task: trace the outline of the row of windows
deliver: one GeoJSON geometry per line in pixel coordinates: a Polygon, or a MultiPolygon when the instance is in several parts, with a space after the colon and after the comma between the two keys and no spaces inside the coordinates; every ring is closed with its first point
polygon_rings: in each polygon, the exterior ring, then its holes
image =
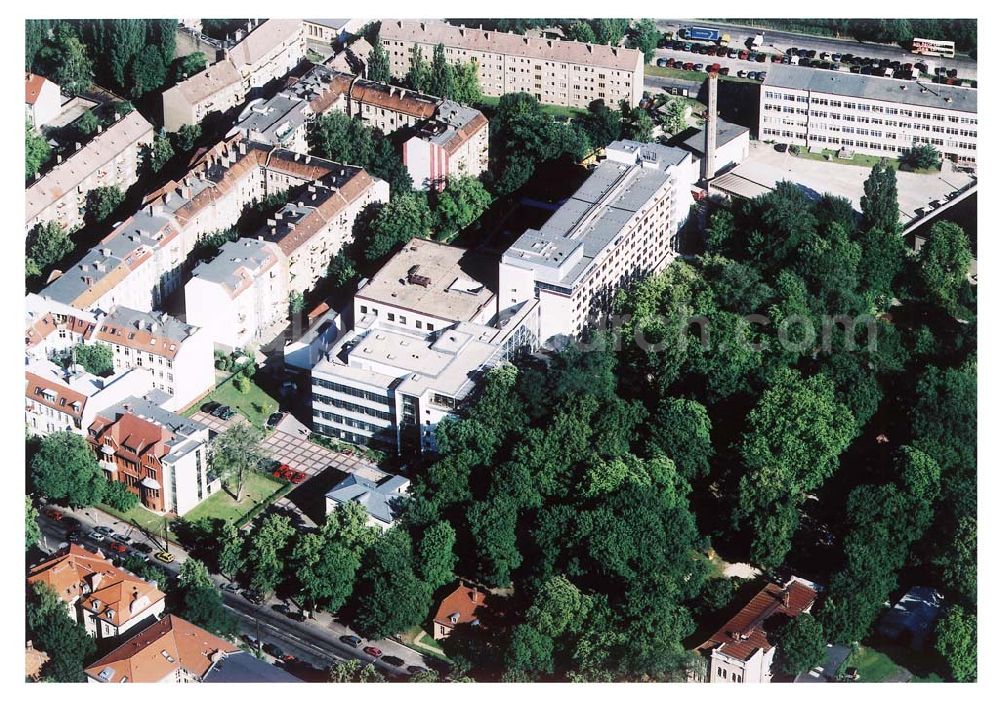
{"type": "Polygon", "coordinates": [[[364,399],[373,402],[384,404],[388,406],[392,405],[391,400],[384,395],[379,394],[319,378],[314,377],[312,382],[320,387],[343,394],[364,399]]]}
{"type": "Polygon", "coordinates": [[[356,419],[342,416],[334,413],[317,410],[313,410],[313,415],[324,420],[345,426],[355,429],[359,429],[371,433],[376,433],[385,429],[385,427],[376,425],[356,419]]]}
{"type": "Polygon", "coordinates": [[[390,412],[382,411],[316,393],[313,393],[313,401],[329,405],[361,414],[364,414],[388,421],[392,416],[390,412]]]}

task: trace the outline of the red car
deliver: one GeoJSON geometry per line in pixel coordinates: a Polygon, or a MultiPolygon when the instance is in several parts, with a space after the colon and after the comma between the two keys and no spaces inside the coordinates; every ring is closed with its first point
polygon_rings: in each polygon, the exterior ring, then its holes
{"type": "Polygon", "coordinates": [[[58,510],[54,508],[49,508],[44,511],[44,515],[52,520],[59,521],[63,519],[63,513],[58,510]]]}
{"type": "Polygon", "coordinates": [[[117,553],[122,554],[127,551],[127,546],[124,544],[116,541],[112,541],[108,543],[108,548],[113,551],[117,553]]]}
{"type": "Polygon", "coordinates": [[[709,72],[714,73],[718,73],[721,67],[720,64],[716,63],[714,65],[713,63],[709,69],[709,72]]]}
{"type": "Polygon", "coordinates": [[[366,654],[370,655],[376,658],[382,657],[382,652],[379,648],[372,646],[367,646],[362,649],[366,654]]]}
{"type": "Polygon", "coordinates": [[[293,469],[286,464],[281,464],[272,473],[274,477],[288,481],[294,484],[299,484],[307,479],[308,475],[303,472],[293,469]]]}

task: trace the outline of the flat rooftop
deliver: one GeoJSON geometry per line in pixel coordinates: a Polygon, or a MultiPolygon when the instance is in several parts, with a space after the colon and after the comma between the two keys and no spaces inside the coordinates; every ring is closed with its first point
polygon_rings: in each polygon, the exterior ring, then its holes
{"type": "Polygon", "coordinates": [[[770,64],[763,86],[793,89],[865,99],[901,103],[916,107],[930,107],[977,114],[977,89],[937,84],[925,81],[906,81],[890,78],[774,64],[770,64]]]}
{"type": "Polygon", "coordinates": [[[462,249],[423,239],[413,239],[387,262],[354,296],[358,299],[384,304],[451,321],[472,321],[480,315],[483,309],[493,304],[494,294],[485,281],[490,279],[480,272],[486,262],[484,258],[462,249]]]}
{"type": "Polygon", "coordinates": [[[672,171],[648,168],[607,160],[599,165],[577,191],[550,218],[539,230],[529,229],[503,254],[503,261],[508,264],[531,268],[539,281],[569,287],[578,281],[596,257],[618,237],[629,221],[672,177],[672,171]]]}

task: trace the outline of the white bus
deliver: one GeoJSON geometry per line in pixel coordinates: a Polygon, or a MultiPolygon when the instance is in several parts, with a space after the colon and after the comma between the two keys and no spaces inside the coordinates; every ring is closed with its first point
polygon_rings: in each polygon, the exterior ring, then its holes
{"type": "Polygon", "coordinates": [[[955,46],[953,41],[941,41],[919,38],[913,38],[911,44],[911,52],[917,54],[929,56],[936,56],[946,58],[955,58],[955,46]]]}

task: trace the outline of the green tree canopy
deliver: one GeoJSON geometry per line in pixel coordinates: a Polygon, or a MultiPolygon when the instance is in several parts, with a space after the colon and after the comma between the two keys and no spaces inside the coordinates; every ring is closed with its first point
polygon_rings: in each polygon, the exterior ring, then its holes
{"type": "Polygon", "coordinates": [[[896,172],[883,161],[879,161],[872,169],[864,184],[864,194],[861,199],[862,219],[862,231],[877,229],[888,235],[897,235],[900,230],[896,172]]]}
{"type": "Polygon", "coordinates": [[[367,234],[364,255],[369,262],[378,262],[389,256],[395,249],[413,238],[428,238],[431,230],[432,216],[425,193],[408,193],[394,198],[380,209],[371,223],[367,234]]]}
{"type": "Polygon", "coordinates": [[[28,234],[26,244],[27,259],[30,263],[26,268],[34,267],[36,275],[58,263],[66,257],[74,250],[75,246],[66,229],[56,220],[36,225],[28,234]]]}
{"type": "Polygon", "coordinates": [[[29,550],[39,542],[41,538],[41,530],[38,521],[39,514],[33,503],[30,495],[25,495],[25,541],[26,551],[29,550]]]}
{"type": "Polygon", "coordinates": [[[238,422],[217,436],[211,444],[211,464],[215,472],[231,489],[235,488],[235,497],[238,502],[242,500],[245,482],[250,471],[257,470],[265,458],[258,448],[263,436],[261,429],[247,422],[238,422]]]}
{"type": "Polygon", "coordinates": [[[91,447],[80,435],[70,432],[57,432],[42,438],[40,446],[32,460],[31,467],[32,482],[39,492],[50,499],[60,501],[64,500],[74,507],[91,506],[103,498],[108,483],[91,447]]]}
{"type": "Polygon", "coordinates": [[[965,611],[961,606],[955,605],[950,608],[938,623],[936,631],[937,635],[935,647],[948,663],[953,679],[959,682],[975,682],[977,678],[977,632],[976,615],[965,611]]]}
{"type": "Polygon", "coordinates": [[[488,208],[492,201],[490,194],[477,178],[470,176],[459,176],[449,179],[446,188],[438,196],[437,206],[434,213],[438,221],[440,234],[449,234],[462,230],[476,220],[488,208]]]}
{"type": "Polygon", "coordinates": [[[826,643],[821,623],[810,614],[803,613],[787,621],[777,633],[774,644],[778,651],[777,660],[778,668],[787,675],[796,676],[822,663],[826,656],[826,643]]]}
{"type": "Polygon", "coordinates": [[[25,121],[25,179],[30,180],[40,171],[42,166],[49,160],[51,153],[51,149],[46,139],[31,126],[30,122],[25,121]]]}
{"type": "Polygon", "coordinates": [[[372,44],[372,50],[369,56],[367,68],[367,78],[372,81],[384,83],[388,83],[391,78],[390,61],[388,53],[382,44],[377,34],[372,44]]]}
{"type": "Polygon", "coordinates": [[[275,590],[282,580],[288,555],[287,547],[295,531],[288,517],[276,514],[270,514],[263,520],[258,528],[249,538],[246,561],[244,567],[248,571],[250,588],[263,597],[267,597],[275,590]]]}
{"type": "Polygon", "coordinates": [[[86,214],[88,221],[96,223],[104,222],[118,207],[125,199],[124,193],[116,186],[100,186],[88,192],[86,199],[86,214]]]}
{"type": "Polygon", "coordinates": [[[939,221],[932,226],[929,236],[919,252],[919,276],[931,300],[950,310],[957,302],[959,290],[968,278],[972,255],[968,238],[962,228],[950,221],[939,221]]]}

